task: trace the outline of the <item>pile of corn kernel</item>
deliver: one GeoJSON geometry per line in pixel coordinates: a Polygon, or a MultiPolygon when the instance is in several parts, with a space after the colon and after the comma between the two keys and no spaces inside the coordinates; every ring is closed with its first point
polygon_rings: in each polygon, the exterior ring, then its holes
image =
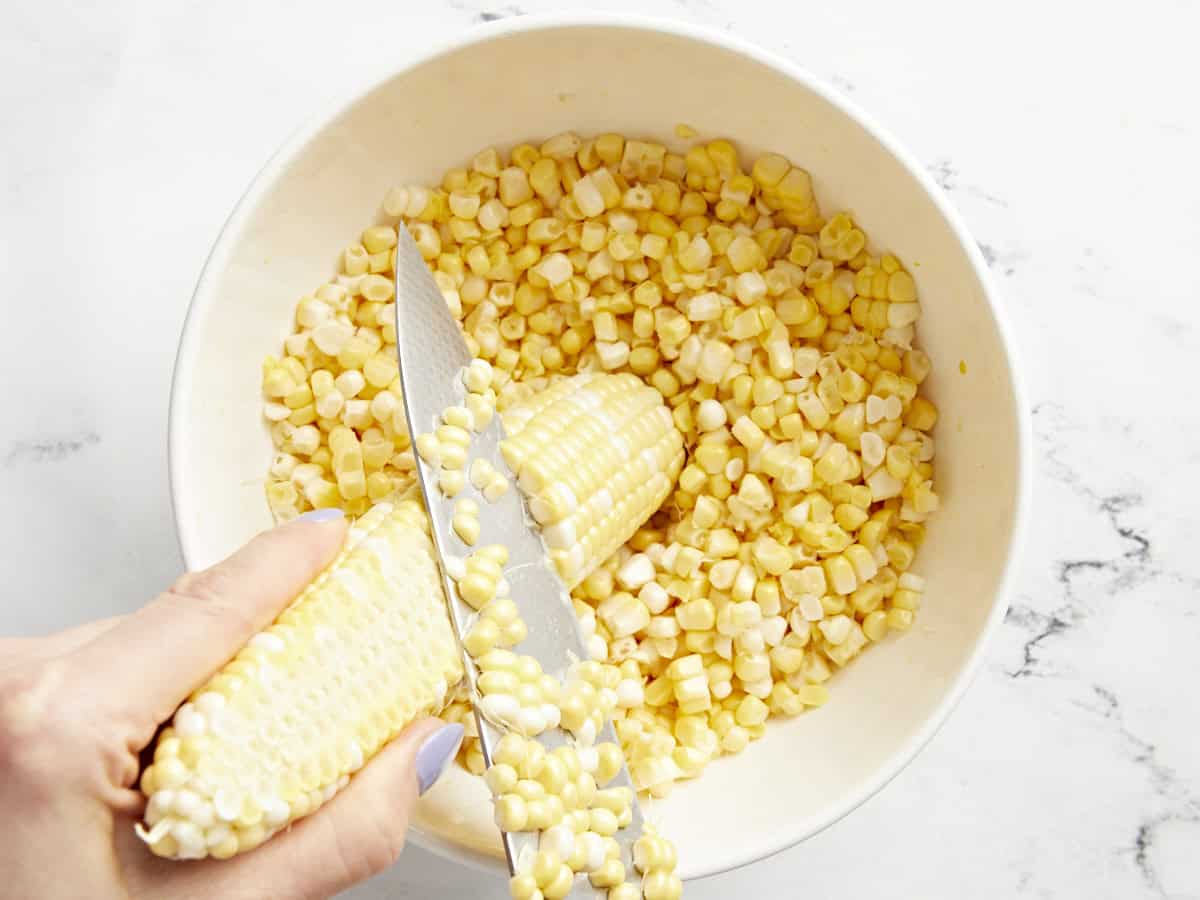
{"type": "MultiPolygon", "coordinates": [[[[827,679],[871,644],[910,627],[922,599],[923,580],[909,570],[939,501],[932,484],[936,407],[919,392],[931,363],[912,343],[920,309],[914,279],[895,256],[870,252],[866,235],[846,212],[823,218],[807,173],[777,154],[764,154],[745,169],[734,146],[724,139],[694,145],[685,154],[610,133],[588,139],[566,133],[504,154],[491,147],[445,175],[439,187],[394,187],[383,200],[387,223],[370,227],[344,252],[342,273],[299,302],[284,356],[264,363],[265,412],[278,453],[271,465],[266,497],[282,520],[314,507],[339,506],[355,515],[413,481],[414,461],[396,368],[392,271],[397,222],[407,223],[474,355],[492,364],[496,408],[501,410],[577,371],[633,372],[667,398],[689,459],[661,512],[572,592],[591,655],[625,692],[610,712],[637,788],[658,798],[721,755],[739,752],[764,734],[770,716],[793,716],[827,701],[827,679]]],[[[476,740],[466,741],[462,761],[475,773],[485,765],[476,740]]],[[[468,704],[447,711],[473,731],[468,704]]]]}

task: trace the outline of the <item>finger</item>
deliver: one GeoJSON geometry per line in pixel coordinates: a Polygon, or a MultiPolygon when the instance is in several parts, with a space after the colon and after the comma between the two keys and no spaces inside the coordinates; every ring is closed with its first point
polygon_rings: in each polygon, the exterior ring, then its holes
{"type": "MultiPolygon", "coordinates": [[[[252,852],[211,866],[201,864],[192,869],[193,876],[202,880],[206,895],[216,897],[244,894],[303,900],[329,897],[392,866],[402,851],[413,808],[422,787],[428,788],[454,758],[463,736],[462,726],[428,718],[409,727],[351,779],[351,783],[316,814],[303,820],[290,830],[275,836],[252,852]]],[[[186,888],[173,895],[187,895],[186,888]]]]}
{"type": "Polygon", "coordinates": [[[18,664],[47,659],[68,654],[89,643],[121,622],[124,617],[116,616],[91,622],[42,637],[0,640],[0,670],[18,664]]]}
{"type": "Polygon", "coordinates": [[[347,527],[340,517],[334,521],[296,521],[259,535],[224,561],[204,571],[186,574],[168,591],[83,648],[74,658],[85,672],[103,672],[105,678],[86,682],[94,688],[93,701],[149,733],[172,713],[179,703],[232,657],[252,636],[264,627],[338,554],[347,527]]]}

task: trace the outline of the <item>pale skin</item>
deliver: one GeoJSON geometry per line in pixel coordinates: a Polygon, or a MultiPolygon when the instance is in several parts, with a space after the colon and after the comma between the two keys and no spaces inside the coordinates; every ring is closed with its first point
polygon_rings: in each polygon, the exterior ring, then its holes
{"type": "Polygon", "coordinates": [[[251,852],[225,861],[173,862],[155,858],[133,833],[145,803],[137,786],[139,755],[179,704],[268,622],[336,555],[346,532],[344,520],[325,522],[294,522],[263,534],[214,568],[181,577],[174,586],[133,615],[91,623],[43,638],[0,640],[0,843],[1,894],[31,900],[141,900],[311,900],[328,897],[389,867],[399,856],[418,789],[414,760],[420,746],[442,723],[430,718],[413,724],[381,752],[325,808],[251,852]]]}

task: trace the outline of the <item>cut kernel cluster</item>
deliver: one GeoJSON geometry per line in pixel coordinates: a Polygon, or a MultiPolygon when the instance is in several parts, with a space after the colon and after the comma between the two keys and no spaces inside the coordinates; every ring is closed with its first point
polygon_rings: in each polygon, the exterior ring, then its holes
{"type": "Polygon", "coordinates": [[[504,649],[494,649],[473,658],[479,672],[476,682],[476,689],[479,695],[478,707],[483,716],[497,726],[522,736],[533,737],[559,725],[561,716],[558,704],[562,688],[558,680],[544,671],[536,658],[504,649]]]}
{"type": "Polygon", "coordinates": [[[469,479],[472,486],[481,493],[488,502],[495,502],[507,492],[510,486],[508,479],[484,458],[478,458],[472,461],[469,471],[469,479]]]}
{"type": "Polygon", "coordinates": [[[447,497],[457,496],[469,483],[492,503],[507,492],[509,486],[506,478],[485,460],[477,459],[471,462],[469,470],[467,455],[473,432],[483,432],[495,415],[496,394],[491,388],[493,369],[485,360],[476,359],[463,369],[462,379],[467,391],[463,405],[454,405],[443,411],[441,424],[435,431],[419,435],[415,442],[417,451],[426,463],[439,468],[438,489],[447,497]]]}
{"type": "Polygon", "coordinates": [[[488,602],[470,628],[464,641],[464,647],[471,656],[481,656],[494,648],[508,649],[527,637],[527,628],[511,598],[504,597],[488,602]]]}
{"type": "Polygon", "coordinates": [[[503,575],[503,568],[508,560],[508,549],[503,545],[495,544],[483,547],[469,555],[464,561],[452,556],[446,560],[447,573],[454,580],[460,598],[476,611],[483,611],[496,597],[507,597],[509,592],[508,582],[503,575]]]}
{"type": "MultiPolygon", "coordinates": [[[[627,872],[614,834],[632,823],[634,795],[628,787],[606,787],[623,766],[620,748],[611,742],[587,747],[565,745],[548,752],[540,743],[508,733],[496,747],[494,763],[483,776],[494,798],[496,824],[505,831],[540,831],[538,850],[528,858],[518,860],[518,873],[510,882],[511,897],[527,900],[562,898],[569,893],[577,873],[586,873],[593,887],[616,890],[626,883],[627,872]]],[[[664,840],[663,865],[674,865],[674,849],[664,840]]]]}
{"type": "Polygon", "coordinates": [[[682,894],[682,884],[675,872],[677,857],[674,846],[668,841],[654,834],[648,829],[635,843],[633,851],[634,865],[643,876],[642,893],[643,900],[679,900],[682,894]]]}
{"type": "Polygon", "coordinates": [[[388,741],[416,717],[437,712],[464,674],[461,657],[449,618],[423,509],[413,500],[378,504],[350,527],[343,553],[270,625],[251,639],[237,656],[181,706],[156,743],[153,763],[142,773],[140,786],[147,798],[144,822],[136,831],[157,855],[176,859],[225,858],[253,849],[273,834],[321,807],[388,741]]]}
{"type": "Polygon", "coordinates": [[[477,542],[480,533],[479,510],[478,503],[468,498],[462,498],[455,504],[451,524],[452,529],[456,535],[465,545],[472,546],[477,542]]]}

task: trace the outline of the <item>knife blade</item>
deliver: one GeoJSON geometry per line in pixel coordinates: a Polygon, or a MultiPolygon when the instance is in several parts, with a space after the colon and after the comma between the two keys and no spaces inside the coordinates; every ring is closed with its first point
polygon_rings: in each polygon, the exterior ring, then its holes
{"type": "MultiPolygon", "coordinates": [[[[451,526],[456,501],[465,496],[479,502],[480,533],[475,547],[503,543],[510,552],[504,573],[529,635],[513,650],[536,658],[544,671],[561,679],[574,662],[588,658],[569,593],[548,560],[539,532],[499,448],[503,432],[499,414],[472,440],[469,459],[484,458],[508,478],[513,488],[491,503],[469,484],[457,498],[446,498],[438,488],[438,470],[416,456],[417,478],[430,519],[433,541],[439,559],[452,622],[462,641],[477,613],[460,599],[446,568],[446,558],[467,556],[473,549],[462,542],[451,526]]],[[[404,407],[413,436],[435,430],[446,407],[463,404],[466,390],[460,374],[472,358],[460,328],[414,241],[402,224],[398,229],[395,269],[396,339],[404,407]]],[[[536,832],[504,833],[502,837],[510,871],[516,872],[520,863],[538,847],[536,832]]],[[[632,823],[615,834],[628,874],[633,877],[632,847],[645,825],[635,795],[632,823]]],[[[504,732],[480,715],[477,704],[475,713],[483,755],[488,765],[504,732]]],[[[608,890],[592,888],[585,874],[578,874],[570,897],[603,900],[608,890]]],[[[572,741],[562,729],[550,729],[537,738],[549,750],[572,741]]],[[[610,720],[600,731],[597,742],[618,741],[610,720]]],[[[464,651],[468,682],[474,692],[478,671],[464,651]]],[[[610,785],[633,787],[628,771],[624,767],[610,785]]]]}

